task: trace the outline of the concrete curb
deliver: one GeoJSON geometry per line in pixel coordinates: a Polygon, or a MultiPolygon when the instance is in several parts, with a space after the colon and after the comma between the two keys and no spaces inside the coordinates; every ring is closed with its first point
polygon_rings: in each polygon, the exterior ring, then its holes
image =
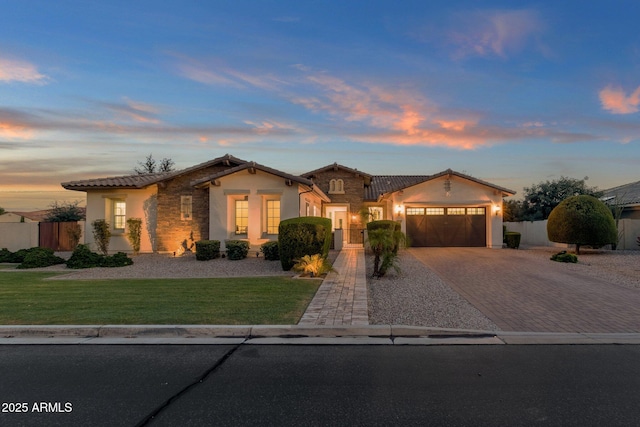
{"type": "Polygon", "coordinates": [[[342,326],[260,325],[60,325],[0,325],[0,344],[254,344],[278,344],[333,345],[338,344],[361,345],[459,345],[463,344],[486,345],[534,345],[630,344],[640,345],[640,333],[603,334],[599,333],[543,333],[470,330],[418,327],[399,325],[342,326]]]}

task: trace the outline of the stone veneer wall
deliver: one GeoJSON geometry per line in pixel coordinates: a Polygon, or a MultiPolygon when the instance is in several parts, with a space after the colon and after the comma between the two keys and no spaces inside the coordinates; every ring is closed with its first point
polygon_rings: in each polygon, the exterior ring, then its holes
{"type": "MultiPolygon", "coordinates": [[[[179,176],[167,182],[165,186],[159,185],[158,190],[157,247],[158,252],[171,252],[178,251],[183,241],[187,240],[187,246],[191,246],[196,241],[209,238],[209,198],[208,189],[197,189],[191,186],[192,181],[209,176],[233,166],[214,166],[179,176]],[[192,195],[192,220],[181,220],[181,196],[187,196],[192,195]]],[[[195,245],[192,250],[195,251],[195,245]]]]}
{"type": "Polygon", "coordinates": [[[361,176],[357,176],[353,173],[340,169],[334,171],[330,170],[320,172],[314,175],[313,180],[315,185],[319,186],[322,191],[330,198],[332,203],[349,204],[349,219],[351,229],[355,225],[359,225],[360,221],[359,210],[363,207],[364,187],[364,178],[361,176]],[[342,179],[344,184],[344,194],[329,193],[329,188],[331,179],[342,179]],[[355,223],[352,219],[352,215],[356,216],[355,223]]]}

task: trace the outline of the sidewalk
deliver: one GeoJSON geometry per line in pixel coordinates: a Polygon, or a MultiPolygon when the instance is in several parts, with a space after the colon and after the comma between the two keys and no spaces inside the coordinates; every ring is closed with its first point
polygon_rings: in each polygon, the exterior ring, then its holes
{"type": "Polygon", "coordinates": [[[338,326],[347,325],[368,325],[368,305],[364,249],[360,247],[347,247],[342,249],[333,266],[336,271],[328,274],[298,324],[303,326],[320,325],[338,326]]]}

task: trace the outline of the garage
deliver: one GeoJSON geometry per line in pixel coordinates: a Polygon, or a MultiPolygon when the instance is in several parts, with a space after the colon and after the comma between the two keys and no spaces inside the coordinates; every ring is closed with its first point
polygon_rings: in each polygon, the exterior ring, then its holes
{"type": "Polygon", "coordinates": [[[486,209],[482,207],[407,207],[406,212],[406,230],[411,246],[416,247],[487,247],[486,236],[486,209]]]}

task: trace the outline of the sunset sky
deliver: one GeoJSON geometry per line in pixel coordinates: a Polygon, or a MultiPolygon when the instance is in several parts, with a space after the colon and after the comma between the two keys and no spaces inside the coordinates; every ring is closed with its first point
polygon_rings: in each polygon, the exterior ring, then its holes
{"type": "Polygon", "coordinates": [[[373,174],[432,174],[450,168],[516,191],[521,195],[523,186],[564,176],[581,179],[588,176],[588,184],[602,189],[640,180],[640,2],[634,1],[311,1],[96,1],[4,0],[0,15],[0,206],[8,210],[41,210],[55,201],[82,200],[84,193],[63,191],[59,182],[95,177],[129,174],[151,152],[156,159],[171,158],[181,169],[228,153],[296,175],[336,162],[373,174]]]}

